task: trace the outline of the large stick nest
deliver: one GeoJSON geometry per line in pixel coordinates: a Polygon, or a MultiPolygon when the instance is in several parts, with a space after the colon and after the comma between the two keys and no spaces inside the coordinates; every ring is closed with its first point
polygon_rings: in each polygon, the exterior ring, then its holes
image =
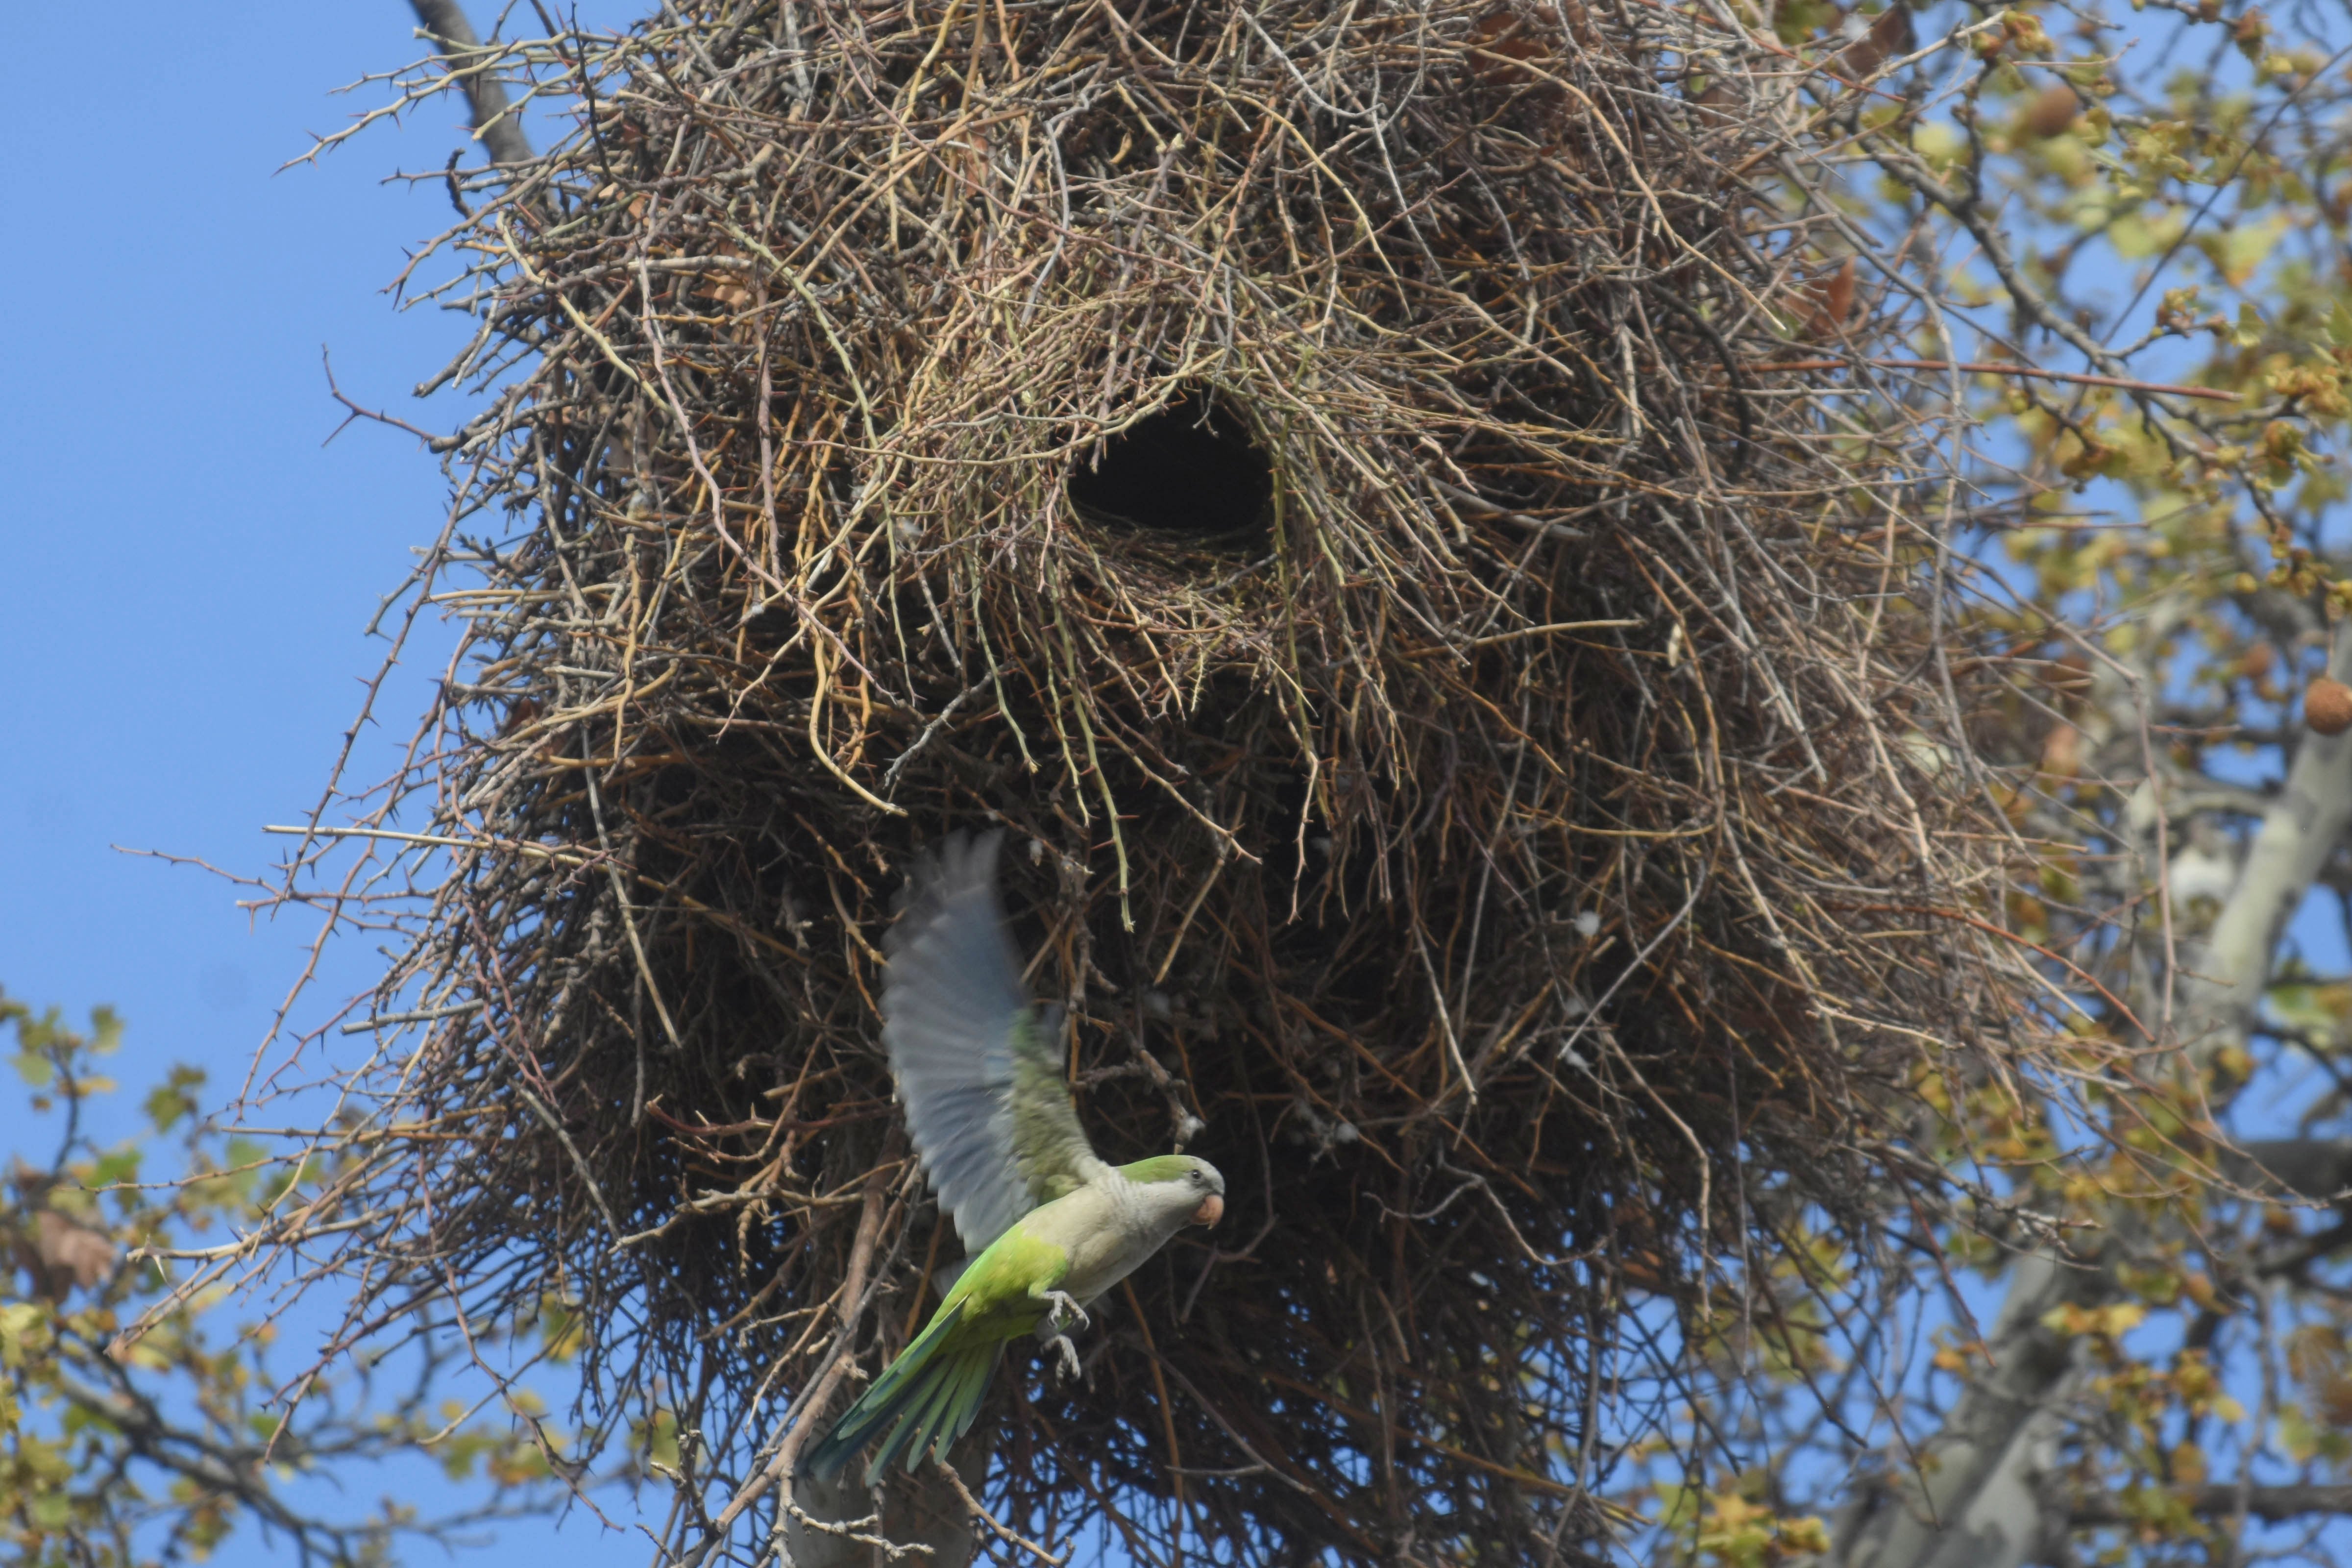
{"type": "Polygon", "coordinates": [[[1822,373],[1884,329],[1813,232],[1745,183],[1786,160],[1807,107],[1748,64],[1748,41],[1664,9],[1270,0],[896,0],[825,5],[728,0],[616,38],[567,37],[477,56],[577,116],[552,153],[459,182],[481,204],[450,237],[482,334],[457,366],[490,401],[451,447],[460,517],[426,567],[470,625],[414,763],[378,795],[364,878],[405,933],[374,1005],[424,1022],[348,1069],[373,1131],[340,1189],[366,1316],[442,1289],[478,1325],[573,1304],[593,1411],[669,1410],[703,1436],[698,1478],[741,1487],[838,1342],[871,1371],[922,1318],[928,1268],[954,1256],[903,1138],[875,1019],[880,940],[913,852],[953,826],[1007,826],[1008,898],[1038,995],[1071,1004],[1067,1051],[1086,1125],[1113,1161],[1186,1147],[1223,1169],[1233,1208],[1220,1234],[1174,1244],[1106,1306],[1083,1381],[1059,1387],[1017,1359],[992,1396],[1001,1516],[1056,1539],[1078,1518],[1271,1562],[1526,1552],[1593,1532],[1633,1363],[1677,1352],[1624,1330],[1628,1300],[1678,1301],[1691,1348],[1728,1311],[1767,1325],[1807,1290],[1800,1232],[1831,1231],[1861,1255],[1887,1207],[1933,1196],[1901,1148],[1922,1076],[2002,1046],[2001,958],[1968,911],[1997,910],[1999,824],[1959,751],[1963,717],[1937,644],[1933,471],[1901,398],[1822,373]]]}

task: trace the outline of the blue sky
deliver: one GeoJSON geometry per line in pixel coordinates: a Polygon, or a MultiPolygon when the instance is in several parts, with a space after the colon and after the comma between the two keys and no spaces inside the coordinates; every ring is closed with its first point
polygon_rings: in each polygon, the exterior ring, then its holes
{"type": "MultiPolygon", "coordinates": [[[[445,490],[436,465],[410,437],[362,426],[322,446],[341,419],[320,369],[324,346],[347,393],[430,427],[456,423],[461,405],[448,395],[420,407],[407,396],[466,337],[459,321],[434,310],[400,311],[383,291],[413,244],[450,221],[441,184],[383,184],[397,167],[437,169],[466,132],[456,103],[374,132],[318,166],[278,168],[382,94],[333,89],[419,53],[405,4],[281,4],[131,7],[98,30],[73,6],[12,12],[12,51],[22,66],[0,103],[9,244],[0,248],[6,341],[0,429],[8,482],[0,508],[5,586],[0,620],[0,988],[76,1016],[110,1002],[130,1023],[118,1076],[133,1090],[182,1059],[207,1068],[216,1089],[232,1089],[301,963],[307,925],[251,923],[224,880],[117,849],[153,848],[258,875],[278,853],[263,825],[299,819],[314,801],[382,650],[362,633],[376,603],[438,531],[445,490]]],[[[580,1522],[562,1532],[564,1554],[579,1567],[646,1562],[646,1547],[580,1522]]],[[[373,954],[352,942],[331,954],[321,999],[358,988],[373,954]]],[[[47,1147],[15,1099],[0,1094],[0,1152],[47,1147]]],[[[359,1479],[352,1505],[385,1486],[428,1508],[438,1482],[422,1467],[413,1477],[359,1479]]],[[[275,1560],[257,1537],[240,1535],[214,1561],[231,1564],[275,1560]]],[[[394,725],[419,710],[415,684],[385,710],[394,725]]],[[[507,1547],[546,1539],[534,1525],[509,1528],[507,1547]]],[[[362,738],[361,756],[390,745],[380,731],[362,738]]],[[[436,626],[417,651],[449,646],[436,626]]]]}
{"type": "Polygon", "coordinates": [[[394,405],[462,338],[453,319],[395,310],[380,288],[403,262],[403,243],[441,226],[448,208],[439,189],[381,184],[396,163],[438,163],[463,126],[454,108],[315,167],[274,171],[359,105],[329,89],[413,49],[404,5],[361,6],[153,7],[109,37],[100,58],[68,9],[26,12],[22,58],[49,61],[2,100],[14,241],[0,255],[9,335],[0,426],[10,484],[0,508],[9,586],[0,621],[0,983],[32,999],[117,1003],[132,1024],[128,1072],[177,1057],[222,1065],[248,1052],[289,979],[295,931],[250,928],[217,879],[117,853],[114,845],[162,849],[252,872],[274,853],[259,828],[310,804],[376,656],[361,634],[374,603],[436,531],[443,484],[412,438],[359,427],[321,447],[339,421],[320,365],[323,345],[354,396],[394,405]]]}

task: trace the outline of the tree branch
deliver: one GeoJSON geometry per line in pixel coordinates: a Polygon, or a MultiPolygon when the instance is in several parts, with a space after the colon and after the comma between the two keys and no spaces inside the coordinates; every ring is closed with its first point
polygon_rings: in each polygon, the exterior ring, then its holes
{"type": "MultiPolygon", "coordinates": [[[[2241,1488],[2233,1483],[2210,1483],[2167,1494],[2200,1517],[2235,1517],[2242,1510],[2247,1517],[2275,1522],[2302,1519],[2316,1514],[2352,1514],[2352,1484],[2294,1484],[2241,1488]]],[[[2125,1509],[2120,1499],[2109,1496],[2084,1500],[2074,1504],[2068,1518],[2072,1526],[2085,1528],[2138,1523],[2138,1519],[2125,1509]]]]}
{"type": "Polygon", "coordinates": [[[412,5],[424,32],[429,35],[449,67],[452,79],[466,96],[475,133],[495,164],[520,164],[535,156],[503,85],[478,58],[488,55],[457,0],[412,0],[412,5]]]}
{"type": "Polygon", "coordinates": [[[2328,1200],[2352,1191],[2352,1139],[2284,1139],[2249,1142],[2220,1161],[2224,1175],[2257,1192],[2273,1186],[2295,1196],[2315,1200],[2328,1200]]]}

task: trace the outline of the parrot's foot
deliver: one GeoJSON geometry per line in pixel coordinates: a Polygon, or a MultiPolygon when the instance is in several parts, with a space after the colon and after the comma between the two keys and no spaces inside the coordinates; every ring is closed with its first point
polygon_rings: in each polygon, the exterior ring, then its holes
{"type": "Polygon", "coordinates": [[[1065,1379],[1077,1377],[1081,1371],[1081,1363],[1072,1340],[1066,1334],[1057,1334],[1049,1342],[1050,1346],[1059,1351],[1061,1359],[1061,1370],[1065,1379]]]}
{"type": "Polygon", "coordinates": [[[1067,1325],[1084,1328],[1089,1325],[1089,1316],[1075,1299],[1066,1292],[1055,1290],[1045,1293],[1044,1299],[1051,1304],[1053,1310],[1052,1316],[1057,1327],[1067,1325]]]}

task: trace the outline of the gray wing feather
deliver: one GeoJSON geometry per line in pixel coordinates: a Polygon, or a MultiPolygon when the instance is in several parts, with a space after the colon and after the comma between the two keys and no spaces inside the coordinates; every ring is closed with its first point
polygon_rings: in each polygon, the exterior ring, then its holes
{"type": "Polygon", "coordinates": [[[916,868],[906,909],[886,941],[887,961],[881,1004],[885,1037],[917,1149],[969,1253],[976,1254],[1037,1204],[1076,1185],[1092,1159],[1051,1049],[1032,1016],[995,889],[994,876],[1002,834],[951,837],[916,868]]]}

